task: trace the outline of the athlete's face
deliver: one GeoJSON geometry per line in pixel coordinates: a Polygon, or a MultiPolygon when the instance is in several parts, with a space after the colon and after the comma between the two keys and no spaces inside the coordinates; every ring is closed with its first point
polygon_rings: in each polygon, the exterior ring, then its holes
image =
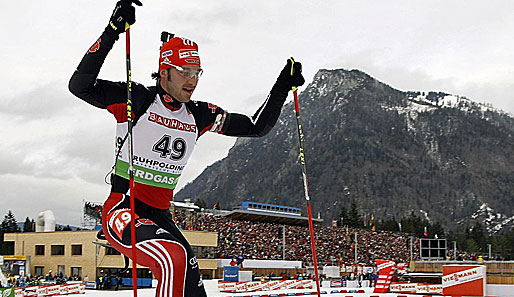
{"type": "MultiPolygon", "coordinates": [[[[169,94],[175,99],[183,103],[188,102],[196,87],[198,82],[198,77],[194,76],[190,78],[184,76],[176,69],[172,67],[168,69],[160,71],[161,81],[161,87],[169,94]]],[[[187,71],[194,71],[192,72],[200,71],[200,67],[195,65],[186,65],[182,67],[187,71]]]]}

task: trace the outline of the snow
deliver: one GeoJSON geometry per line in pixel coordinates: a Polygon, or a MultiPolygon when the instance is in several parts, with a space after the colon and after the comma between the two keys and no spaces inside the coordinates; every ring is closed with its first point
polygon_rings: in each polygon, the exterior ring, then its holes
{"type": "Polygon", "coordinates": [[[462,96],[446,94],[444,96],[440,96],[436,102],[429,100],[425,94],[429,94],[428,90],[427,92],[423,92],[419,95],[415,97],[413,96],[409,97],[409,101],[415,103],[413,104],[419,103],[416,105],[425,105],[425,108],[419,107],[418,108],[425,111],[432,110],[428,105],[432,105],[432,109],[438,107],[437,106],[445,108],[457,108],[465,112],[473,113],[477,111],[481,113],[484,119],[488,120],[484,113],[490,112],[494,112],[500,114],[507,115],[511,117],[514,116],[502,110],[493,107],[491,104],[476,102],[462,96]]]}
{"type": "Polygon", "coordinates": [[[490,233],[495,233],[501,230],[506,226],[514,223],[514,216],[508,217],[506,215],[499,213],[495,213],[494,209],[490,208],[487,203],[482,203],[478,210],[473,213],[471,217],[473,219],[481,219],[483,224],[485,225],[486,230],[490,233]]]}
{"type": "Polygon", "coordinates": [[[502,110],[493,107],[491,104],[475,102],[467,98],[462,96],[431,92],[410,92],[409,95],[408,100],[405,106],[395,106],[381,105],[382,110],[395,111],[399,114],[405,116],[408,131],[416,132],[415,123],[419,114],[433,111],[439,108],[456,108],[466,113],[480,113],[482,118],[488,121],[490,120],[488,113],[495,113],[508,116],[514,119],[514,115],[508,113],[502,110]],[[429,93],[431,97],[429,98],[429,93]]]}
{"type": "MultiPolygon", "coordinates": [[[[227,297],[231,296],[235,297],[242,296],[269,296],[273,294],[277,295],[282,293],[309,296],[317,296],[316,289],[301,289],[281,290],[267,291],[236,293],[223,293],[218,291],[217,286],[218,280],[205,280],[204,283],[208,297],[227,297]]],[[[373,293],[373,288],[368,287],[358,288],[346,287],[338,288],[322,287],[320,289],[322,296],[329,297],[368,297],[372,296],[383,297],[395,297],[399,296],[412,297],[419,297],[422,295],[417,295],[401,293],[373,293]],[[349,293],[334,293],[341,290],[347,290],[349,293]],[[364,293],[351,293],[358,290],[364,290],[364,293]]],[[[88,297],[133,297],[133,290],[112,291],[98,290],[86,290],[84,295],[88,297]]],[[[511,297],[512,286],[504,285],[488,285],[487,287],[488,292],[494,291],[495,296],[504,297],[511,297]],[[499,288],[493,288],[492,286],[495,286],[499,288]]],[[[155,289],[138,289],[137,294],[140,297],[155,297],[155,289]]]]}
{"type": "MultiPolygon", "coordinates": [[[[257,292],[235,293],[222,293],[217,290],[217,280],[205,280],[204,282],[207,292],[207,296],[212,297],[245,296],[256,296],[286,293],[303,293],[310,292],[313,294],[308,296],[316,296],[316,289],[298,289],[286,290],[264,291],[257,292]]],[[[346,296],[365,297],[369,297],[370,295],[384,297],[395,297],[400,293],[373,293],[373,288],[321,288],[322,296],[327,296],[341,297],[346,296]],[[331,293],[331,292],[342,289],[349,290],[364,290],[366,293],[331,293]],[[324,295],[323,292],[327,292],[324,295]]],[[[109,297],[132,297],[133,295],[132,290],[112,291],[86,290],[85,296],[98,297],[104,296],[109,297]]],[[[155,289],[138,289],[137,293],[138,297],[155,297],[155,289]]],[[[407,297],[415,296],[419,297],[419,295],[414,295],[400,294],[407,297]]]]}
{"type": "Polygon", "coordinates": [[[427,212],[423,210],[420,209],[419,212],[423,214],[426,220],[430,222],[431,221],[429,217],[427,212]]]}

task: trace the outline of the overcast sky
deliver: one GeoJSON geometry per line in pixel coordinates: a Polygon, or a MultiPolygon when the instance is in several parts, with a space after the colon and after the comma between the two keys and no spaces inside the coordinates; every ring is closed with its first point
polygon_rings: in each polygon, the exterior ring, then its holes
{"type": "MultiPolygon", "coordinates": [[[[289,56],[303,63],[306,80],[310,82],[318,69],[359,69],[399,90],[436,90],[465,96],[479,102],[487,102],[498,108],[514,113],[514,2],[510,1],[367,1],[325,0],[321,1],[199,0],[183,1],[143,1],[144,6],[136,9],[136,23],[131,30],[133,80],[151,86],[150,73],[157,68],[161,31],[166,30],[198,42],[204,74],[192,99],[213,102],[229,111],[251,115],[263,101],[289,56]]],[[[115,0],[66,0],[36,1],[3,1],[0,13],[0,56],[1,62],[0,137],[0,219],[11,209],[20,222],[28,216],[34,218],[43,210],[50,209],[54,211],[58,223],[80,225],[82,221],[82,200],[101,202],[108,196],[109,186],[104,183],[104,177],[112,165],[115,121],[109,113],[86,104],[69,93],[67,89],[68,80],[85,52],[101,34],[115,5],[115,0]]],[[[179,183],[179,189],[193,179],[208,165],[225,156],[235,140],[217,135],[208,135],[201,138],[179,183]]],[[[123,36],[108,56],[100,74],[101,78],[120,81],[125,79],[124,42],[123,36]]]]}

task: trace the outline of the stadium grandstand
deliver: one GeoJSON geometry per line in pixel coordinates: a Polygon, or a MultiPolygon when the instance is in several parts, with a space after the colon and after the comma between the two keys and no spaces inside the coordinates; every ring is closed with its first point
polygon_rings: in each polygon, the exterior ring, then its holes
{"type": "MultiPolygon", "coordinates": [[[[175,216],[178,228],[201,231],[218,232],[218,247],[203,249],[201,257],[206,258],[230,258],[237,254],[247,259],[278,260],[288,260],[301,261],[306,265],[312,265],[309,231],[307,218],[301,216],[301,210],[297,208],[280,206],[271,204],[246,202],[231,211],[223,211],[215,213],[203,212],[196,212],[191,215],[183,211],[176,211],[175,216]]],[[[384,231],[375,231],[337,226],[327,226],[321,223],[322,219],[317,219],[314,228],[316,241],[318,264],[343,266],[355,264],[356,254],[358,263],[362,265],[374,265],[374,259],[388,259],[398,262],[406,262],[419,259],[419,240],[407,234],[384,231]]]]}

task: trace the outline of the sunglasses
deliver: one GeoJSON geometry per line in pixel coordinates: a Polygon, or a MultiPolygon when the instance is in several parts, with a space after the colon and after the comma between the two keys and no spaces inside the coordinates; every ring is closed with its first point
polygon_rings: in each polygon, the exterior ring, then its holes
{"type": "Polygon", "coordinates": [[[203,69],[194,70],[192,69],[185,69],[182,67],[172,64],[166,64],[169,65],[176,69],[179,73],[181,75],[184,77],[189,79],[194,78],[198,79],[202,76],[203,72],[203,69]]]}

